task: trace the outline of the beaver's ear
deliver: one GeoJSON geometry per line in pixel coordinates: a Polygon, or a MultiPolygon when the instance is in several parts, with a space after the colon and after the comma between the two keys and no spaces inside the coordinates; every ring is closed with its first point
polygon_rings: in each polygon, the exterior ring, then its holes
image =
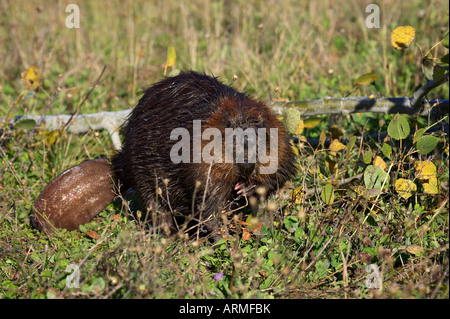
{"type": "Polygon", "coordinates": [[[114,191],[114,186],[112,169],[109,160],[100,158],[86,161],[63,172],[46,186],[40,194],[33,205],[31,211],[31,222],[33,226],[42,231],[52,232],[54,228],[64,228],[70,230],[77,229],[79,225],[87,223],[110,203],[112,202],[115,196],[114,191]]]}

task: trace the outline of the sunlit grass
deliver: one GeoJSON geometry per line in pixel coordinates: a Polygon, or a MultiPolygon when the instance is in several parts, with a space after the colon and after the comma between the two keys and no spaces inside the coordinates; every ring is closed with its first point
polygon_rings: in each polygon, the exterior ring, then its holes
{"type": "MultiPolygon", "coordinates": [[[[33,230],[29,223],[29,211],[34,200],[45,185],[64,170],[86,159],[103,155],[112,156],[114,151],[107,132],[90,132],[84,135],[18,130],[3,125],[0,129],[0,298],[101,298],[437,298],[448,298],[448,213],[438,211],[448,195],[448,189],[436,196],[418,195],[406,202],[392,190],[377,200],[358,197],[352,187],[337,188],[335,204],[324,205],[319,192],[298,200],[288,193],[261,203],[248,224],[231,222],[232,229],[259,227],[248,240],[232,234],[215,245],[182,237],[162,238],[149,232],[119,201],[112,204],[90,223],[73,232],[62,231],[51,237],[33,230]],[[375,263],[383,275],[382,289],[368,288],[366,266],[375,263]],[[80,288],[68,288],[66,266],[76,264],[80,270],[80,288]],[[423,250],[416,255],[405,249],[412,244],[423,250]]],[[[380,4],[381,24],[380,29],[367,29],[364,22],[367,1],[157,1],[81,1],[81,29],[65,28],[65,3],[60,1],[42,1],[0,2],[0,62],[0,117],[22,114],[73,113],[106,65],[106,73],[79,112],[84,113],[132,108],[138,100],[142,89],[162,77],[168,46],[173,45],[177,55],[176,68],[202,71],[219,76],[222,81],[241,91],[247,90],[256,98],[268,101],[272,99],[307,100],[331,96],[360,95],[411,96],[416,87],[424,83],[419,45],[401,53],[390,46],[390,31],[398,25],[412,25],[416,30],[416,40],[422,48],[430,48],[441,39],[448,27],[448,3],[444,1],[384,1],[380,4]],[[21,76],[31,66],[40,67],[42,77],[39,89],[31,96],[26,95],[21,76]],[[361,74],[376,72],[379,92],[372,86],[362,86],[355,91],[355,81],[361,74]]],[[[355,145],[348,157],[331,157],[324,148],[301,144],[298,151],[299,171],[291,186],[313,189],[334,176],[330,164],[333,160],[346,178],[363,172],[361,154],[370,148],[379,153],[380,140],[373,140],[355,145]]],[[[305,137],[318,139],[323,128],[328,137],[338,132],[343,138],[386,130],[390,117],[355,114],[328,118],[315,128],[304,130],[305,137]]],[[[433,158],[439,165],[439,178],[448,180],[448,156],[441,152],[433,158]]],[[[431,97],[448,98],[448,85],[433,91],[431,97]]],[[[420,119],[416,122],[425,127],[428,119],[420,119]]],[[[435,49],[433,56],[443,53],[435,49]]],[[[441,139],[448,144],[448,136],[441,139]]]]}

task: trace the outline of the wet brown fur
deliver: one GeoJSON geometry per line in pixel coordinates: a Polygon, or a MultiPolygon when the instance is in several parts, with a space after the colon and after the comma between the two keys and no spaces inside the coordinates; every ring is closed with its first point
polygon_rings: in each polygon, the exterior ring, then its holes
{"type": "MultiPolygon", "coordinates": [[[[161,225],[173,232],[177,230],[174,224],[174,216],[186,216],[207,218],[224,209],[230,208],[229,204],[239,197],[236,188],[249,193],[251,187],[265,186],[268,195],[284,185],[286,181],[295,176],[294,160],[290,145],[282,124],[276,118],[265,103],[253,100],[243,93],[238,92],[220,82],[216,78],[194,72],[183,72],[177,76],[165,78],[149,87],[127,120],[124,126],[124,137],[122,150],[111,160],[113,169],[103,160],[86,161],[74,168],[69,169],[70,174],[61,174],[44,189],[34,204],[31,217],[34,225],[39,229],[50,229],[43,216],[56,227],[74,229],[89,220],[108,205],[114,199],[112,183],[107,179],[114,172],[116,182],[121,186],[121,191],[131,187],[137,192],[145,208],[158,217],[161,225]],[[258,173],[261,163],[250,164],[222,163],[192,163],[192,152],[202,151],[193,149],[193,120],[201,120],[202,132],[207,128],[216,128],[220,130],[224,139],[226,128],[272,128],[278,128],[278,169],[275,174],[263,175],[258,173]],[[190,132],[191,158],[190,163],[172,163],[170,156],[170,150],[177,141],[170,140],[170,133],[177,128],[185,128],[190,132]],[[72,189],[80,188],[84,191],[79,194],[87,197],[80,200],[78,196],[72,197],[66,202],[67,195],[72,194],[72,189]],[[89,200],[96,197],[100,197],[99,201],[89,200]],[[95,180],[105,181],[99,183],[95,180]]],[[[202,140],[202,149],[209,141],[202,140]]]]}
{"type": "Polygon", "coordinates": [[[78,165],[70,168],[65,171],[47,185],[37,198],[31,210],[31,221],[34,227],[42,231],[52,232],[54,227],[72,230],[77,229],[79,225],[87,223],[110,203],[112,202],[115,196],[114,192],[113,175],[109,160],[100,158],[85,161],[78,165]]]}
{"type": "MultiPolygon", "coordinates": [[[[192,207],[197,215],[201,211],[204,218],[225,208],[237,195],[234,187],[238,183],[248,186],[264,186],[269,194],[274,191],[295,175],[293,154],[283,126],[263,102],[250,99],[246,94],[240,93],[221,83],[215,78],[193,72],[186,72],[174,77],[165,79],[151,86],[145,93],[129,118],[126,125],[123,149],[112,161],[119,181],[126,186],[134,187],[145,204],[147,208],[183,215],[192,215],[192,207]],[[224,137],[226,127],[235,128],[278,128],[278,169],[275,174],[265,175],[257,174],[259,162],[249,177],[239,175],[239,164],[231,163],[195,163],[188,163],[173,164],[170,158],[170,149],[178,141],[171,141],[169,137],[172,130],[179,127],[185,127],[190,133],[192,154],[193,120],[202,120],[202,131],[209,127],[219,129],[224,137]],[[158,207],[155,207],[157,188],[161,189],[158,199],[158,207]]],[[[202,140],[202,147],[210,141],[202,140]]]]}

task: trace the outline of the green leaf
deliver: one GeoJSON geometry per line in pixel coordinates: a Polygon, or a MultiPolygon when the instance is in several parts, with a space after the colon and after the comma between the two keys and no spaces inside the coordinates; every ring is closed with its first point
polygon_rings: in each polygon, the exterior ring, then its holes
{"type": "Polygon", "coordinates": [[[334,190],[332,185],[330,184],[328,184],[324,186],[321,193],[321,197],[324,202],[329,205],[333,203],[334,201],[334,190]]]}
{"type": "Polygon", "coordinates": [[[416,147],[421,155],[425,155],[433,151],[439,141],[439,139],[434,136],[428,135],[426,135],[421,137],[421,138],[417,140],[416,147]]]}
{"type": "Polygon", "coordinates": [[[368,149],[370,150],[364,152],[363,155],[363,160],[365,164],[370,164],[372,160],[373,154],[371,149],[368,149]]]}
{"type": "Polygon", "coordinates": [[[448,30],[442,41],[442,45],[446,48],[449,49],[449,33],[448,30]]]}
{"type": "Polygon", "coordinates": [[[296,216],[287,216],[283,221],[286,228],[286,229],[291,230],[295,230],[298,228],[299,224],[299,218],[296,216]]]}
{"type": "MultiPolygon", "coordinates": [[[[4,280],[6,281],[0,282],[0,288],[2,288],[0,291],[3,295],[4,293],[4,298],[2,295],[2,299],[5,298],[17,298],[16,295],[16,293],[19,288],[14,282],[9,280],[4,280]]],[[[1,297],[1,293],[0,295],[1,297]]]]}
{"type": "Polygon", "coordinates": [[[294,234],[294,238],[298,240],[297,241],[299,244],[301,240],[304,239],[305,233],[303,229],[301,228],[297,228],[294,234]]]}
{"type": "Polygon", "coordinates": [[[346,158],[349,159],[350,155],[350,153],[356,142],[356,136],[352,136],[349,141],[346,148],[346,158]]]}
{"type": "Polygon", "coordinates": [[[53,276],[53,272],[51,270],[45,269],[47,270],[43,270],[40,275],[43,277],[47,277],[49,278],[53,276]]]}
{"type": "Polygon", "coordinates": [[[366,220],[368,224],[374,227],[377,227],[378,225],[375,219],[372,215],[370,215],[366,218],[368,219],[366,220]]]}
{"type": "Polygon", "coordinates": [[[418,130],[414,133],[413,142],[414,144],[422,137],[426,129],[427,128],[422,128],[418,130]]]}
{"type": "Polygon", "coordinates": [[[93,279],[92,285],[94,290],[99,291],[104,290],[106,286],[106,284],[105,280],[101,277],[97,277],[93,279]]]}
{"type": "Polygon", "coordinates": [[[57,299],[57,295],[56,295],[55,291],[51,290],[47,290],[46,294],[46,298],[49,299],[57,299]]]}
{"type": "Polygon", "coordinates": [[[212,246],[215,247],[217,250],[217,247],[221,247],[223,251],[225,248],[226,250],[226,241],[228,241],[224,238],[222,237],[212,246]]]}
{"type": "Polygon", "coordinates": [[[319,260],[316,264],[315,266],[316,270],[317,273],[320,278],[324,278],[328,275],[328,271],[330,264],[329,260],[327,259],[323,260],[319,260]]]}
{"type": "Polygon", "coordinates": [[[15,124],[15,128],[18,129],[23,129],[28,130],[34,128],[36,124],[36,121],[32,119],[23,119],[21,120],[15,124]]]}
{"type": "Polygon", "coordinates": [[[362,247],[362,252],[364,252],[368,253],[373,256],[377,256],[378,254],[376,249],[372,247],[364,247],[363,249],[362,247]]]}
{"type": "Polygon", "coordinates": [[[435,65],[433,71],[433,80],[435,81],[439,81],[443,79],[445,73],[445,69],[441,66],[439,65],[435,65]]]}
{"type": "Polygon", "coordinates": [[[178,73],[179,75],[181,71],[178,69],[174,69],[170,71],[167,76],[169,77],[173,77],[178,75],[178,73]]]}
{"type": "Polygon", "coordinates": [[[442,66],[445,68],[445,65],[448,69],[449,61],[449,54],[447,53],[446,55],[442,56],[441,61],[442,66]]]}
{"type": "Polygon", "coordinates": [[[301,121],[301,113],[298,109],[292,108],[288,108],[286,111],[286,127],[289,132],[293,134],[296,134],[298,126],[301,121]]]}
{"type": "Polygon", "coordinates": [[[382,147],[382,151],[383,155],[390,159],[390,157],[392,153],[392,148],[388,143],[384,143],[382,147]]]}
{"type": "Polygon", "coordinates": [[[409,136],[410,130],[410,128],[408,120],[406,116],[402,115],[396,114],[392,120],[390,122],[388,128],[388,135],[392,138],[397,140],[404,139],[409,136]]]}
{"type": "Polygon", "coordinates": [[[383,182],[385,187],[389,186],[389,182],[390,180],[389,176],[381,167],[372,165],[368,165],[364,173],[364,182],[366,187],[370,189],[376,188],[377,189],[382,190],[383,182]]]}

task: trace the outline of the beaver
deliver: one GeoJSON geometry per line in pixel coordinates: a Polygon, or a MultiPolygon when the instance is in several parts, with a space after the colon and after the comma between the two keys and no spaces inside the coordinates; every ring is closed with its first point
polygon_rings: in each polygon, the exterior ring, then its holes
{"type": "MultiPolygon", "coordinates": [[[[177,216],[187,216],[197,221],[209,219],[216,213],[241,206],[245,197],[251,195],[258,186],[264,187],[268,196],[296,175],[294,158],[290,143],[283,126],[264,102],[251,99],[246,93],[241,93],[222,83],[217,78],[192,71],[185,71],[173,77],[167,77],[147,88],[138,103],[124,123],[123,131],[124,135],[122,149],[111,159],[111,168],[96,174],[104,177],[112,175],[121,192],[131,188],[135,190],[144,208],[159,220],[156,224],[170,234],[178,230],[177,216]]],[[[108,199],[112,188],[97,192],[108,199]]],[[[84,207],[91,204],[83,201],[81,213],[92,210],[84,207]]],[[[53,214],[46,219],[51,223],[57,215],[53,214]]],[[[70,211],[63,214],[76,216],[77,212],[70,211]]],[[[86,179],[92,178],[81,170],[79,174],[83,174],[86,179]]],[[[46,198],[47,203],[54,198],[46,198]]]]}

